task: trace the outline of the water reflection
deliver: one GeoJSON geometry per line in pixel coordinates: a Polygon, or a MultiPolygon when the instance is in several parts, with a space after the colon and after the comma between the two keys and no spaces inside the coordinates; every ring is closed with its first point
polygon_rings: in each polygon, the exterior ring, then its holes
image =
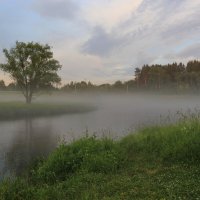
{"type": "Polygon", "coordinates": [[[69,142],[73,140],[84,136],[86,132],[92,135],[94,134],[98,137],[109,136],[115,139],[120,138],[136,129],[147,125],[162,122],[163,124],[176,122],[176,111],[184,111],[188,109],[194,110],[193,109],[199,106],[200,98],[199,96],[192,97],[186,96],[139,96],[99,96],[95,98],[88,98],[93,101],[92,105],[98,105],[98,109],[93,112],[78,114],[71,114],[59,116],[48,117],[11,121],[0,121],[0,178],[2,175],[7,175],[11,172],[15,172],[19,174],[25,166],[35,158],[39,156],[45,156],[55,148],[58,141],[58,137],[63,138],[69,142]],[[168,122],[168,115],[170,119],[168,122]]]}
{"type": "Polygon", "coordinates": [[[4,155],[1,161],[3,165],[2,170],[2,174],[6,176],[7,175],[13,174],[20,175],[23,170],[23,169],[27,167],[27,165],[35,159],[42,156],[47,156],[49,152],[50,152],[56,147],[58,140],[58,138],[50,131],[52,131],[51,124],[49,124],[49,126],[42,127],[36,126],[38,125],[34,123],[35,121],[31,119],[26,119],[22,122],[21,122],[18,130],[16,130],[16,133],[11,142],[9,147],[4,155]]]}

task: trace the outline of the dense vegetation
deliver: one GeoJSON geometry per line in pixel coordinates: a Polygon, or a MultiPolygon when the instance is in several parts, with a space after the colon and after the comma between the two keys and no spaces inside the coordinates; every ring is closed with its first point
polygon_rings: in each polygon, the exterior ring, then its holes
{"type": "Polygon", "coordinates": [[[183,90],[199,90],[200,88],[200,62],[196,60],[192,61],[190,61],[185,65],[182,63],[176,63],[165,65],[157,65],[159,64],[148,66],[150,65],[145,65],[141,68],[143,69],[136,68],[135,73],[135,79],[137,83],[137,87],[141,88],[152,89],[164,89],[169,88],[183,90]]]}
{"type": "MultiPolygon", "coordinates": [[[[127,81],[123,82],[118,80],[113,84],[106,83],[98,85],[92,84],[94,83],[84,81],[78,82],[74,82],[72,81],[60,88],[56,88],[52,85],[49,85],[42,88],[44,90],[60,90],[66,92],[91,92],[98,91],[109,92],[122,91],[127,92],[146,91],[177,92],[185,92],[189,93],[194,92],[199,92],[200,86],[200,61],[195,60],[189,61],[186,65],[182,63],[175,63],[164,65],[155,64],[153,65],[145,65],[140,68],[135,68],[135,75],[132,80],[127,81]]],[[[0,81],[0,90],[19,90],[19,86],[17,84],[11,83],[6,87],[4,81],[0,81]]]]}
{"type": "Polygon", "coordinates": [[[199,91],[200,87],[200,61],[194,60],[195,61],[190,61],[185,65],[182,63],[176,63],[164,65],[157,65],[159,64],[151,65],[144,65],[141,69],[136,67],[135,72],[135,79],[131,80],[125,82],[117,81],[113,84],[109,84],[105,83],[98,86],[94,85],[90,82],[87,83],[83,81],[76,83],[72,82],[64,86],[61,90],[68,91],[93,91],[97,90],[102,91],[122,91],[126,92],[137,91],[165,91],[170,92],[168,91],[177,92],[195,92],[199,91]]]}
{"type": "Polygon", "coordinates": [[[198,199],[200,195],[200,170],[199,166],[200,162],[200,123],[198,119],[193,119],[189,121],[180,122],[175,125],[170,125],[162,127],[153,127],[144,129],[135,134],[130,135],[118,141],[114,141],[109,139],[97,139],[94,137],[86,137],[70,144],[61,144],[49,157],[34,164],[26,175],[15,179],[5,180],[0,184],[0,199],[4,200],[31,199],[39,200],[48,199],[115,199],[198,199]]]}
{"type": "Polygon", "coordinates": [[[25,118],[32,117],[48,116],[66,114],[80,113],[87,112],[91,111],[95,109],[95,106],[84,104],[73,103],[69,104],[60,103],[39,103],[27,104],[20,102],[1,102],[0,105],[0,120],[15,119],[25,118]]]}

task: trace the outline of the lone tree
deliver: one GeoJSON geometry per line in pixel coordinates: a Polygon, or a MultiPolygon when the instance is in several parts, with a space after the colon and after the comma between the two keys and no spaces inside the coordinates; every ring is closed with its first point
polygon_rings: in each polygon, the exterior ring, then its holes
{"type": "Polygon", "coordinates": [[[6,58],[6,64],[0,64],[0,68],[5,72],[9,73],[12,79],[17,83],[26,99],[26,103],[31,103],[32,97],[34,93],[42,88],[52,85],[61,81],[60,77],[58,76],[57,71],[62,67],[57,60],[53,59],[53,54],[49,45],[42,45],[38,43],[31,42],[27,43],[17,41],[15,47],[9,50],[5,49],[3,51],[6,58]]]}

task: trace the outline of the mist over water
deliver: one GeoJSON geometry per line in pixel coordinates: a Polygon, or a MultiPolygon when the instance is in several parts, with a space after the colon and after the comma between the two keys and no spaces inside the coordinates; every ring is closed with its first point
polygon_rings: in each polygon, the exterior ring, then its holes
{"type": "MultiPolygon", "coordinates": [[[[127,94],[115,94],[111,95],[99,94],[93,95],[89,94],[79,95],[66,95],[59,93],[55,94],[42,96],[33,100],[36,102],[53,102],[57,103],[70,102],[85,103],[97,106],[97,109],[91,112],[78,114],[68,114],[50,117],[44,117],[4,121],[0,121],[0,177],[14,173],[20,174],[23,168],[34,159],[39,156],[45,156],[54,149],[61,140],[68,142],[86,135],[96,135],[97,137],[108,136],[117,139],[135,131],[137,129],[147,125],[171,123],[175,122],[177,118],[177,111],[185,112],[189,110],[192,111],[199,108],[200,104],[200,96],[174,95],[157,95],[127,94]]],[[[1,98],[2,101],[10,101],[14,99],[18,101],[23,100],[20,94],[15,95],[11,94],[6,97],[1,98]]]]}

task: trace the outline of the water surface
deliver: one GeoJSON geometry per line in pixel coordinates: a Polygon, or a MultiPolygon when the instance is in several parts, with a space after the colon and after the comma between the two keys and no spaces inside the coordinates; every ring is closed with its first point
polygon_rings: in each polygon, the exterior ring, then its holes
{"type": "MultiPolygon", "coordinates": [[[[200,97],[196,96],[189,96],[165,95],[161,96],[157,95],[132,95],[128,94],[116,95],[68,95],[56,94],[58,95],[42,96],[34,100],[36,101],[45,102],[82,102],[97,105],[98,109],[88,113],[74,114],[49,117],[43,117],[31,119],[24,119],[8,121],[0,121],[0,177],[14,173],[19,174],[25,166],[38,156],[45,156],[57,146],[58,142],[64,140],[68,142],[88,134],[92,135],[94,134],[99,137],[106,136],[117,139],[131,132],[134,132],[137,128],[158,123],[173,123],[177,118],[176,112],[179,111],[183,112],[190,110],[198,109],[200,102],[200,97]]],[[[9,94],[7,98],[4,96],[3,100],[5,101],[13,100],[12,95],[14,95],[15,99],[21,101],[22,99],[21,94],[9,94]]]]}

